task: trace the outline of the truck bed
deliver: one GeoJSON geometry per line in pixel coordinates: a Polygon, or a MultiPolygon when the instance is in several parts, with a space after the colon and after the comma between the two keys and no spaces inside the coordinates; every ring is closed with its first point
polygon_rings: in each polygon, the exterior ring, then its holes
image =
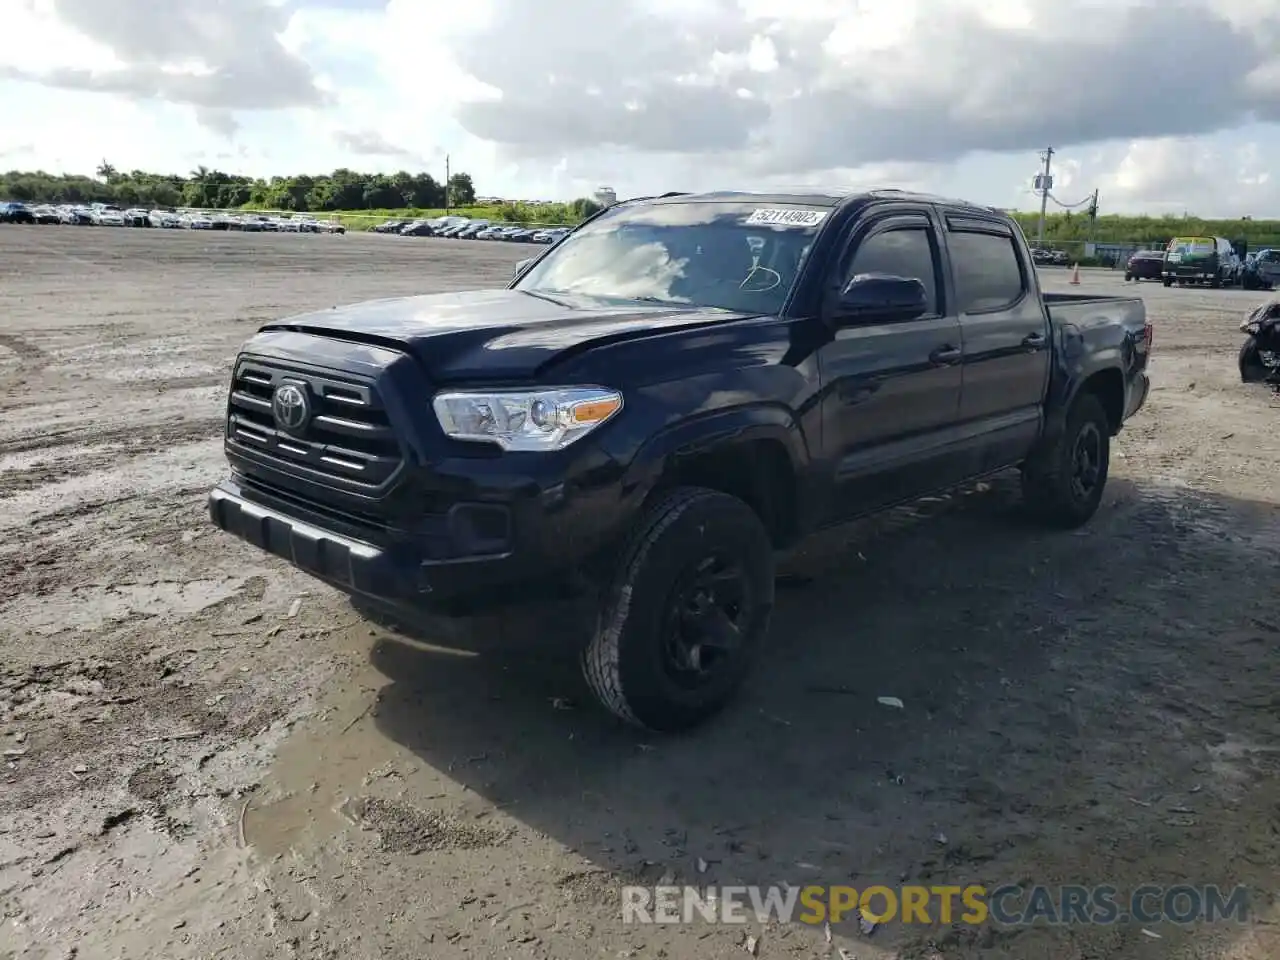
{"type": "Polygon", "coordinates": [[[1140,333],[1146,324],[1145,304],[1141,298],[1062,293],[1044,293],[1043,299],[1054,327],[1059,329],[1064,325],[1074,326],[1088,337],[1088,330],[1118,323],[1125,333],[1132,335],[1140,333]]]}

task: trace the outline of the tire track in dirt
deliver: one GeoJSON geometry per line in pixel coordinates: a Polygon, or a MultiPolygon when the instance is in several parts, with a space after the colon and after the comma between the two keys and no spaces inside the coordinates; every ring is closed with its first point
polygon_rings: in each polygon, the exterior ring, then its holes
{"type": "Polygon", "coordinates": [[[224,418],[219,415],[188,419],[174,425],[131,425],[105,429],[98,424],[88,423],[38,435],[28,435],[0,441],[0,455],[21,453],[74,445],[99,446],[114,443],[133,446],[139,454],[152,452],[162,447],[210,437],[222,431],[224,418]]]}
{"type": "Polygon", "coordinates": [[[32,374],[48,364],[49,356],[41,349],[25,338],[17,335],[0,333],[0,347],[10,352],[15,360],[6,363],[4,356],[0,356],[0,388],[7,391],[19,386],[32,374]],[[12,368],[6,372],[6,366],[12,368]]]}

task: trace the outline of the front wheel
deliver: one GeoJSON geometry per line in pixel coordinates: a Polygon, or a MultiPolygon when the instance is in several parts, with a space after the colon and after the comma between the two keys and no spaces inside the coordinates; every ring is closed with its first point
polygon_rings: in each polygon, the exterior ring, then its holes
{"type": "Polygon", "coordinates": [[[1022,470],[1023,497],[1031,511],[1048,525],[1065,529],[1079,528],[1094,515],[1100,503],[1108,475],[1109,459],[1110,422],[1098,397],[1092,393],[1085,393],[1076,399],[1068,414],[1064,429],[1052,444],[1035,454],[1022,470]]]}
{"type": "Polygon", "coordinates": [[[1124,276],[1124,281],[1129,282],[1133,280],[1133,274],[1126,272],[1124,276]]]}
{"type": "Polygon", "coordinates": [[[1170,279],[1163,279],[1162,282],[1164,287],[1168,288],[1172,286],[1173,281],[1170,279]]]}
{"type": "Polygon", "coordinates": [[[627,723],[656,732],[674,732],[692,728],[717,713],[731,701],[747,678],[766,636],[774,600],[774,556],[768,533],[754,511],[738,498],[705,488],[687,487],[672,490],[644,512],[624,546],[613,580],[606,592],[595,632],[582,655],[582,667],[587,683],[604,706],[627,723]]]}

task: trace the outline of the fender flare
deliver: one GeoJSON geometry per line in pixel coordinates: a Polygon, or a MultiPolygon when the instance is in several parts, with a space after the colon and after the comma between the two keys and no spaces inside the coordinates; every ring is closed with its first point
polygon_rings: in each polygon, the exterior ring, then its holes
{"type": "Polygon", "coordinates": [[[667,426],[646,440],[635,453],[624,474],[623,487],[629,494],[637,492],[644,496],[652,489],[673,459],[694,456],[718,448],[729,447],[760,440],[779,441],[788,453],[792,469],[799,476],[809,466],[811,458],[807,438],[792,412],[780,404],[762,402],[713,411],[683,419],[667,426]]]}

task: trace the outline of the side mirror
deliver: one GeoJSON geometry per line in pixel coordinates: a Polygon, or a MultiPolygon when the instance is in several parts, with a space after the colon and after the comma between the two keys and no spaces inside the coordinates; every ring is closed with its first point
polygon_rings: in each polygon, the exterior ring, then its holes
{"type": "Polygon", "coordinates": [[[920,279],[876,273],[856,274],[842,290],[834,310],[833,319],[839,323],[898,322],[917,319],[929,311],[927,291],[920,279]]]}
{"type": "Polygon", "coordinates": [[[515,265],[513,272],[513,280],[519,278],[532,263],[535,258],[527,258],[520,261],[515,265]]]}

